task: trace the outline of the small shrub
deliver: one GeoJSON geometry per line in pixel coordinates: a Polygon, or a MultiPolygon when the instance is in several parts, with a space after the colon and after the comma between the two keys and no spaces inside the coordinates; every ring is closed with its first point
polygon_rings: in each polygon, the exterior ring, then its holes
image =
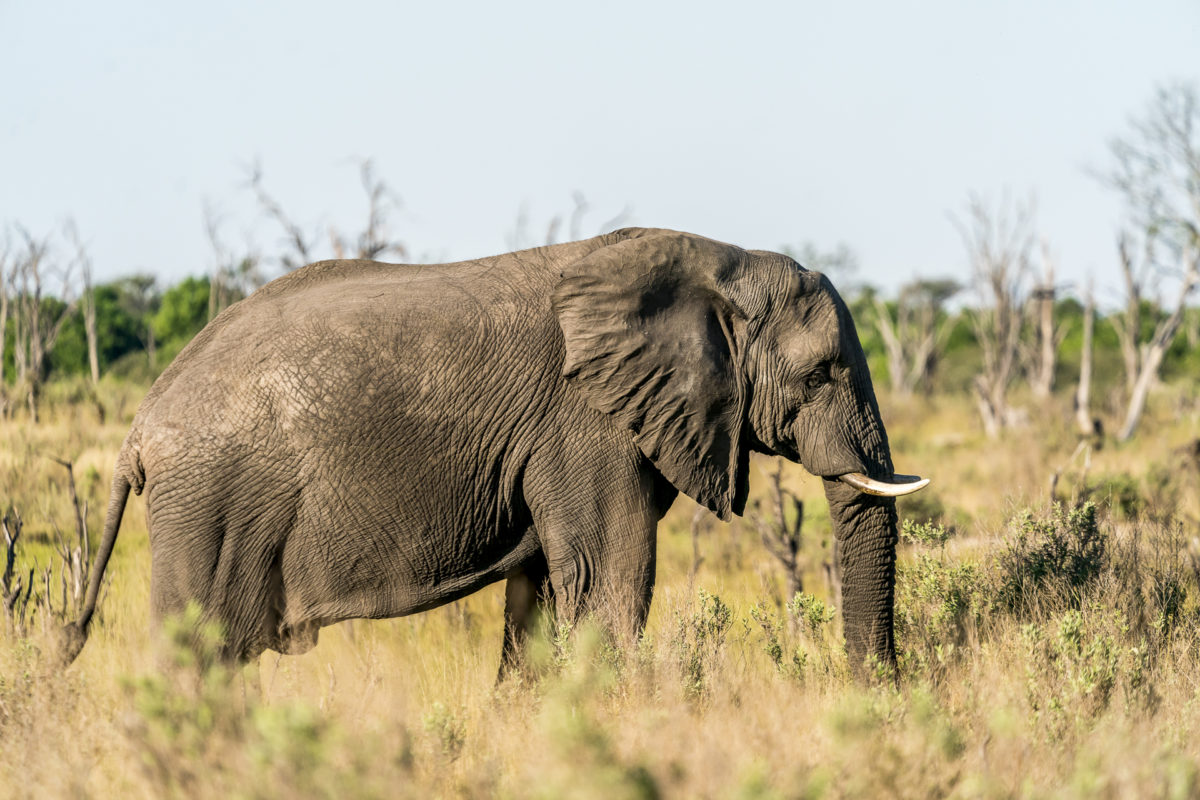
{"type": "Polygon", "coordinates": [[[898,564],[894,622],[898,657],[902,671],[908,674],[927,674],[933,677],[939,677],[967,643],[979,626],[987,605],[983,576],[978,566],[972,563],[948,563],[925,554],[919,554],[913,562],[898,564]]]}
{"type": "Polygon", "coordinates": [[[986,603],[982,592],[983,574],[976,564],[969,562],[947,562],[944,547],[955,534],[954,529],[930,522],[918,523],[906,519],[901,526],[900,535],[902,539],[918,547],[939,549],[937,558],[921,552],[910,562],[898,563],[895,608],[895,624],[898,660],[905,673],[939,675],[958,653],[978,626],[986,603]]]}
{"type": "Polygon", "coordinates": [[[611,643],[602,627],[584,622],[572,638],[574,649],[561,670],[544,684],[547,690],[538,718],[538,728],[553,751],[554,759],[540,767],[532,793],[525,791],[535,797],[624,798],[631,800],[653,800],[661,795],[652,773],[641,761],[622,758],[603,722],[602,706],[618,679],[612,667],[611,643]]]}
{"type": "Polygon", "coordinates": [[[952,528],[948,529],[942,525],[930,522],[918,523],[906,518],[901,525],[900,538],[912,544],[927,547],[944,548],[945,544],[955,535],[956,531],[952,528]]]}
{"type": "Polygon", "coordinates": [[[422,716],[423,729],[435,739],[442,755],[448,760],[453,761],[459,757],[466,738],[466,725],[462,717],[451,711],[441,702],[435,702],[429,712],[422,716]]]}
{"type": "Polygon", "coordinates": [[[1120,520],[1134,520],[1145,510],[1145,503],[1138,482],[1132,475],[1118,473],[1100,477],[1088,490],[1087,495],[1106,507],[1111,515],[1120,520]]]}
{"type": "Polygon", "coordinates": [[[1127,708],[1154,704],[1156,695],[1147,678],[1148,662],[1145,642],[1128,646],[1128,623],[1121,612],[1094,605],[1084,610],[1068,609],[1056,620],[1042,625],[1030,623],[1021,630],[1027,648],[1026,691],[1035,729],[1044,731],[1048,740],[1054,741],[1074,732],[1086,729],[1107,710],[1119,691],[1124,697],[1127,708]]]}
{"type": "Polygon", "coordinates": [[[835,609],[815,596],[798,592],[786,606],[787,622],[760,603],[750,607],[749,618],[758,625],[764,634],[764,650],[779,673],[793,679],[804,680],[810,667],[815,666],[827,673],[833,669],[833,654],[827,642],[827,631],[836,614],[835,609]],[[796,631],[803,635],[795,636],[796,631]]]}
{"type": "Polygon", "coordinates": [[[1105,566],[1110,540],[1109,533],[1098,526],[1095,505],[1089,502],[1079,508],[1067,509],[1057,502],[1046,516],[1036,516],[1027,511],[1019,518],[1015,535],[1007,541],[996,560],[996,602],[1001,608],[1021,614],[1027,614],[1039,608],[1079,607],[1088,590],[1095,585],[1105,566]]]}
{"type": "Polygon", "coordinates": [[[767,608],[765,604],[757,603],[749,608],[749,618],[761,628],[765,639],[763,648],[776,670],[783,674],[798,678],[802,677],[807,658],[800,650],[793,651],[786,662],[784,658],[786,634],[783,620],[776,614],[767,608]]]}
{"type": "Polygon", "coordinates": [[[689,616],[677,614],[674,634],[671,642],[679,660],[685,695],[693,699],[703,698],[708,692],[707,679],[716,666],[733,621],[732,611],[719,597],[700,590],[698,594],[699,605],[689,616]]]}
{"type": "Polygon", "coordinates": [[[788,613],[814,641],[821,641],[826,628],[836,615],[836,609],[815,596],[811,594],[801,592],[796,594],[787,606],[788,613]]]}

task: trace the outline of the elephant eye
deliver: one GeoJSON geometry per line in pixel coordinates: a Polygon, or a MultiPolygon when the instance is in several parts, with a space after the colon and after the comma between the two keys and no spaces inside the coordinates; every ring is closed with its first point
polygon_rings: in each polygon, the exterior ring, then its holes
{"type": "Polygon", "coordinates": [[[812,391],[816,391],[830,381],[830,374],[828,365],[822,365],[815,370],[809,373],[804,379],[804,385],[807,390],[812,391]]]}

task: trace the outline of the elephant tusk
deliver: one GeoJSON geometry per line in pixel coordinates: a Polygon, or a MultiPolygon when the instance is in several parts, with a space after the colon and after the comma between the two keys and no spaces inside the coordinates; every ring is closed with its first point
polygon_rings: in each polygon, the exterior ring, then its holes
{"type": "Polygon", "coordinates": [[[848,473],[838,476],[838,479],[863,493],[880,496],[895,497],[911,494],[924,488],[930,483],[930,479],[917,476],[896,474],[891,482],[885,482],[870,478],[861,473],[848,473]]]}

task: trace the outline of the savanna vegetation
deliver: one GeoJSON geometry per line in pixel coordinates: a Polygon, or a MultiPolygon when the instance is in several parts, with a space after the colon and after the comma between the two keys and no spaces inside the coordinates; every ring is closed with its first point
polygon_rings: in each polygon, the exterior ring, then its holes
{"type": "MultiPolygon", "coordinates": [[[[281,252],[269,258],[225,246],[212,222],[213,271],[164,288],[147,276],[92,286],[87,252],[74,234],[41,238],[14,226],[3,263],[3,417],[0,421],[0,498],[6,547],[0,653],[0,784],[10,796],[201,797],[1100,797],[1200,797],[1200,310],[1186,303],[1196,273],[1198,213],[1170,202],[1200,189],[1200,159],[1191,127],[1191,182],[1178,186],[1140,162],[1182,107],[1196,120],[1195,92],[1169,88],[1114,147],[1113,185],[1129,199],[1128,228],[1114,232],[1114,266],[1093,288],[1055,284],[1052,246],[1040,246],[1033,209],[1019,202],[971,198],[956,219],[965,255],[953,278],[923,280],[888,296],[864,284],[849,249],[797,248],[801,263],[829,270],[853,304],[899,467],[932,477],[931,488],[898,501],[902,523],[895,611],[898,670],[865,684],[853,681],[839,633],[837,564],[821,487],[801,467],[756,459],[748,514],[726,526],[681,497],[660,527],[657,591],[645,636],[634,645],[615,642],[586,620],[570,628],[544,618],[523,674],[497,686],[503,594],[499,585],[445,607],[404,619],[348,622],[326,629],[317,648],[302,656],[267,655],[241,673],[206,666],[186,641],[187,621],[149,630],[149,545],[141,498],[131,499],[89,645],[68,670],[55,665],[56,631],[76,614],[106,502],[112,464],[133,413],[153,378],[208,319],[277,270],[333,253],[404,257],[386,226],[391,193],[364,165],[369,215],[362,234],[319,239],[287,216],[255,173],[251,184],[265,212],[287,235],[281,252]],[[1092,302],[1105,285],[1122,298],[1114,304],[1092,302]]],[[[582,216],[582,201],[567,219],[574,233],[582,216]]]]}

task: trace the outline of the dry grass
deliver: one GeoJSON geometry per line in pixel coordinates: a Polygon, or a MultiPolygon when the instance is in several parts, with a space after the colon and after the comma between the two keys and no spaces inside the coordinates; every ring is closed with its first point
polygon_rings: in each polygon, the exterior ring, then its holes
{"type": "MultiPolygon", "coordinates": [[[[198,797],[827,797],[1200,796],[1200,471],[1180,448],[1200,437],[1200,409],[1167,388],[1134,444],[1094,451],[1084,483],[1078,463],[1061,474],[1059,496],[1067,500],[1091,492],[1102,549],[1076,546],[1082,521],[1048,508],[1049,477],[1075,450],[1066,407],[1051,410],[998,446],[983,440],[968,404],[949,397],[885,407],[899,469],[930,474],[935,487],[900,506],[917,538],[945,526],[956,534],[944,545],[902,544],[898,599],[901,687],[852,685],[835,622],[824,622],[829,525],[818,483],[790,465],[784,482],[806,501],[804,586],[814,597],[785,605],[782,576],[749,525],[705,525],[700,534],[701,565],[690,589],[692,506],[682,500],[660,527],[659,585],[646,636],[638,646],[619,649],[586,625],[569,636],[545,626],[524,679],[495,687],[503,593],[498,585],[453,605],[406,619],[342,624],[324,631],[318,648],[300,657],[263,656],[255,675],[197,674],[170,636],[148,631],[148,541],[140,499],[126,514],[98,624],[80,660],[64,674],[50,669],[54,615],[33,611],[24,636],[7,629],[0,647],[0,786],[11,796],[198,797]],[[1023,508],[1033,513],[1020,539],[1023,508]],[[1014,574],[1021,591],[1004,593],[1014,574]]],[[[117,385],[105,387],[116,418],[101,427],[90,407],[60,402],[37,430],[20,421],[0,423],[0,503],[18,505],[26,522],[17,565],[53,563],[53,524],[70,529],[64,470],[44,455],[72,458],[93,531],[98,531],[112,462],[137,399],[117,385]]],[[[761,492],[768,461],[754,461],[752,484],[761,492]]]]}

